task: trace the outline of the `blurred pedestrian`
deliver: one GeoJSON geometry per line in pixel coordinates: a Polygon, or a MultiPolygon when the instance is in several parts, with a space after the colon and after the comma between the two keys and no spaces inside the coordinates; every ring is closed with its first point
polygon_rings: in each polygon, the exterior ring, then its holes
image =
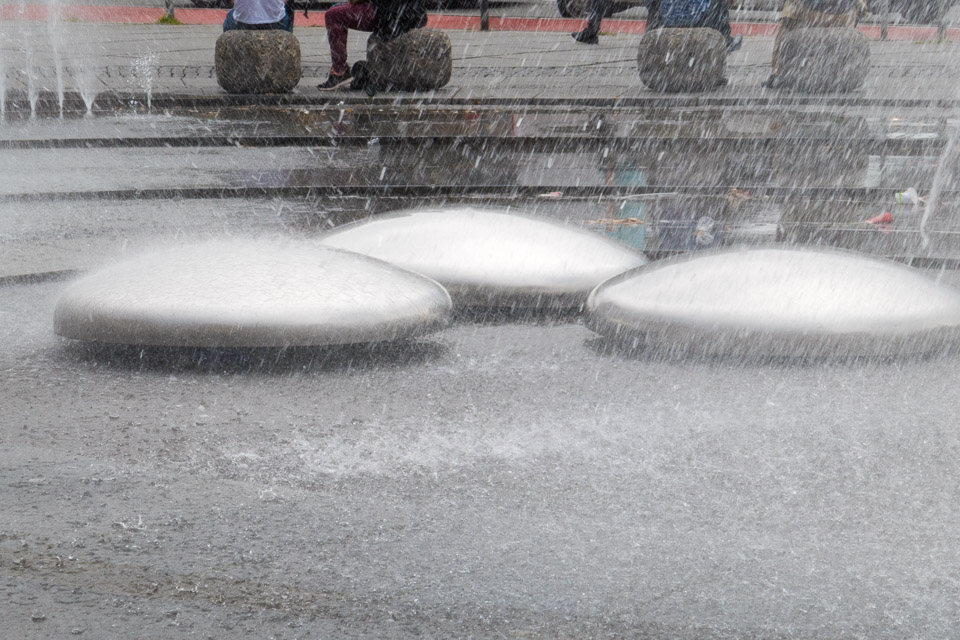
{"type": "Polygon", "coordinates": [[[797,28],[836,27],[852,27],[856,25],[859,17],[867,14],[866,3],[862,0],[786,0],[781,14],[772,56],[772,72],[769,78],[763,83],[764,87],[773,89],[783,87],[778,65],[779,53],[784,34],[797,28]]]}
{"type": "Polygon", "coordinates": [[[294,17],[292,7],[283,0],[235,0],[233,8],[228,11],[223,24],[223,31],[238,30],[267,30],[280,29],[293,32],[294,17]]]}
{"type": "Polygon", "coordinates": [[[586,28],[578,32],[571,34],[574,39],[584,44],[598,44],[599,40],[598,37],[602,20],[612,13],[612,4],[611,0],[590,0],[590,7],[589,9],[586,28]]]}
{"type": "MultiPolygon", "coordinates": [[[[728,54],[734,51],[742,45],[742,35],[732,36],[729,15],[729,0],[649,0],[647,6],[648,13],[646,24],[646,31],[662,28],[709,28],[717,30],[724,37],[728,54]]],[[[609,10],[611,0],[591,0],[591,9],[589,14],[587,28],[571,35],[579,42],[597,45],[601,22],[609,10]]]]}

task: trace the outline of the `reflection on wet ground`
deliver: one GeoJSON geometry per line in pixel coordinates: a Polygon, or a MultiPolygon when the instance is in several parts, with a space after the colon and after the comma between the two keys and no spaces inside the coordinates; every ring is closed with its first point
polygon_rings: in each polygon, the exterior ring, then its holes
{"type": "MultiPolygon", "coordinates": [[[[960,193],[951,187],[960,173],[960,153],[945,152],[959,124],[938,111],[861,107],[826,113],[820,108],[662,108],[594,110],[344,107],[319,108],[245,107],[43,120],[11,121],[0,127],[0,145],[8,147],[0,157],[0,207],[9,219],[28,207],[35,210],[89,198],[122,200],[127,210],[153,207],[147,200],[175,196],[199,202],[234,195],[280,203],[296,215],[298,228],[312,230],[405,205],[463,202],[509,205],[565,218],[601,230],[650,253],[682,251],[733,243],[777,241],[822,243],[895,256],[960,257],[953,212],[960,193]],[[921,201],[898,204],[894,194],[914,187],[921,201]],[[946,186],[933,203],[930,197],[938,180],[946,186]]],[[[212,202],[197,207],[217,208],[212,202]]]]}

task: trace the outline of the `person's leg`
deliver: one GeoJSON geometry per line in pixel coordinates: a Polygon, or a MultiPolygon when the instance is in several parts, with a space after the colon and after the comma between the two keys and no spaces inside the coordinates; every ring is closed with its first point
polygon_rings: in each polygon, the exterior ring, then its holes
{"type": "Polygon", "coordinates": [[[707,10],[695,26],[702,28],[708,28],[716,30],[724,37],[725,42],[729,43],[731,39],[731,30],[729,20],[729,13],[726,0],[711,0],[710,4],[707,10]]]}
{"type": "Polygon", "coordinates": [[[574,39],[582,43],[591,44],[597,44],[602,21],[609,9],[610,5],[610,0],[591,0],[586,29],[571,35],[574,39]]]}
{"type": "Polygon", "coordinates": [[[660,11],[660,0],[650,0],[647,7],[648,12],[645,27],[645,31],[649,31],[661,28],[663,27],[660,11]]]}
{"type": "Polygon", "coordinates": [[[802,26],[801,15],[802,11],[796,2],[788,0],[785,4],[775,37],[771,63],[772,72],[770,78],[766,81],[765,86],[772,88],[780,87],[778,60],[783,37],[786,33],[802,26]]]}
{"type": "Polygon", "coordinates": [[[726,42],[728,54],[740,48],[743,41],[742,35],[732,35],[729,11],[729,0],[720,0],[720,6],[718,10],[718,25],[717,29],[723,36],[726,42]]]}
{"type": "Polygon", "coordinates": [[[772,79],[779,76],[778,61],[781,43],[784,34],[797,28],[804,27],[851,27],[856,24],[857,14],[856,10],[842,14],[827,14],[800,8],[794,8],[793,14],[788,14],[785,10],[776,34],[772,59],[772,79]]]}
{"type": "Polygon", "coordinates": [[[282,29],[288,31],[292,33],[294,25],[294,13],[292,9],[287,5],[285,12],[285,16],[280,22],[282,29]]]}
{"type": "Polygon", "coordinates": [[[225,19],[223,23],[223,31],[236,30],[240,28],[237,22],[234,17],[234,9],[231,8],[227,13],[225,19]]]}
{"type": "Polygon", "coordinates": [[[376,8],[372,3],[367,2],[360,4],[338,4],[328,10],[325,15],[325,22],[331,55],[331,74],[338,76],[345,75],[349,69],[347,62],[347,29],[371,32],[376,25],[376,8]]]}

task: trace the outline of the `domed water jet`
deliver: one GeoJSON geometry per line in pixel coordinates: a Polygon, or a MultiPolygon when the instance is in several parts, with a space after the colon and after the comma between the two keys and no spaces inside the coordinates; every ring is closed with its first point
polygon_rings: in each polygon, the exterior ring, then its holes
{"type": "Polygon", "coordinates": [[[760,356],[764,357],[877,356],[929,353],[944,350],[960,336],[960,294],[931,280],[914,268],[849,252],[784,248],[722,251],[676,258],[625,273],[598,286],[587,303],[590,328],[630,349],[650,350],[672,354],[760,356]]]}
{"type": "Polygon", "coordinates": [[[387,341],[416,337],[445,327],[452,305],[448,294],[437,282],[368,257],[300,241],[262,240],[221,240],[156,251],[96,271],[71,284],[62,295],[55,309],[55,333],[68,338],[105,343],[179,347],[268,347],[313,346],[387,341]]]}
{"type": "Polygon", "coordinates": [[[497,210],[456,207],[452,208],[401,211],[335,229],[320,240],[323,245],[362,253],[428,276],[446,287],[458,305],[470,307],[569,308],[582,305],[593,288],[608,278],[646,263],[644,256],[605,236],[551,220],[497,210]]]}

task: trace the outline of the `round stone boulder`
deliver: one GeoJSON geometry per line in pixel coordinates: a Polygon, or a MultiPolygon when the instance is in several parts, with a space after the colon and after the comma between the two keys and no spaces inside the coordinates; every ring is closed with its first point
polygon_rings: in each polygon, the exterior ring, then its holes
{"type": "Polygon", "coordinates": [[[222,33],[217,40],[215,50],[215,66],[218,83],[227,93],[246,94],[287,93],[296,87],[301,77],[301,58],[300,45],[296,36],[286,30],[233,30],[222,33]]]}
{"type": "Polygon", "coordinates": [[[870,68],[870,51],[867,37],[854,28],[801,28],[785,33],[782,39],[778,60],[778,72],[785,86],[810,93],[850,92],[861,87],[870,68]]]}
{"type": "Polygon", "coordinates": [[[631,349],[684,355],[790,357],[879,356],[934,352],[946,349],[960,337],[960,295],[910,267],[853,253],[831,250],[771,248],[718,251],[662,261],[618,276],[597,287],[588,300],[588,325],[597,332],[631,349]]]}
{"type": "Polygon", "coordinates": [[[147,254],[96,271],[71,284],[62,295],[55,309],[55,333],[68,338],[104,343],[180,347],[269,347],[312,346],[389,341],[414,337],[445,327],[452,305],[448,294],[437,282],[374,259],[301,241],[261,240],[223,240],[171,248],[147,254]]]}
{"type": "Polygon", "coordinates": [[[322,244],[368,255],[425,275],[439,282],[448,289],[457,304],[465,307],[565,309],[582,306],[591,290],[606,279],[648,262],[643,255],[603,235],[551,220],[501,211],[459,206],[445,209],[427,209],[396,212],[336,229],[321,238],[322,244]]]}
{"type": "Polygon", "coordinates": [[[638,50],[638,63],[640,80],[649,88],[661,92],[695,92],[713,89],[721,83],[726,71],[726,49],[724,39],[717,30],[702,28],[662,28],[643,33],[638,50]]]}
{"type": "Polygon", "coordinates": [[[449,37],[440,30],[425,28],[412,30],[388,41],[382,41],[372,36],[368,43],[367,66],[370,85],[378,90],[414,91],[433,90],[441,88],[449,82],[452,74],[452,46],[449,37]]]}

